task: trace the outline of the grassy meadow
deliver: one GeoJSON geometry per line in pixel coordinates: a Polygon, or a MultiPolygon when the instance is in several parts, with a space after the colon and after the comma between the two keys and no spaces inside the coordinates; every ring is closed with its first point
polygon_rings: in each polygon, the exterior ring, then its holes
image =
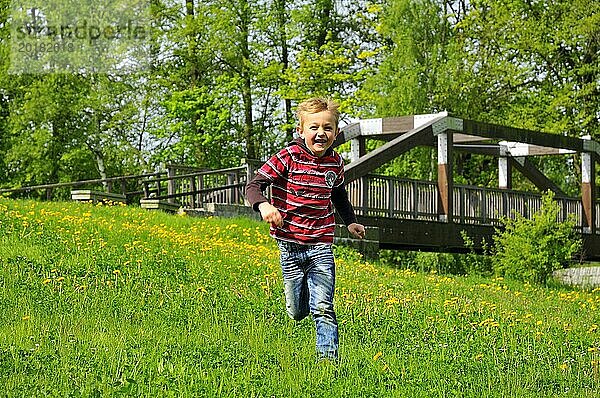
{"type": "Polygon", "coordinates": [[[297,324],[285,315],[277,251],[266,224],[244,219],[195,218],[127,207],[60,202],[46,203],[0,199],[0,397],[96,397],[119,396],[167,397],[529,397],[594,397],[600,389],[600,289],[586,291],[561,288],[542,288],[496,278],[458,277],[394,269],[367,261],[348,249],[336,248],[338,271],[336,305],[340,325],[341,363],[315,362],[314,329],[309,318],[297,324]]]}

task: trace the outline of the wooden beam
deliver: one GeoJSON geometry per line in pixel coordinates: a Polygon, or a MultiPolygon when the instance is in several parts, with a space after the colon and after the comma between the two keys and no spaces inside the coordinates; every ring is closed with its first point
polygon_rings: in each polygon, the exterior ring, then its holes
{"type": "Polygon", "coordinates": [[[355,162],[348,164],[345,168],[345,179],[346,183],[350,182],[363,176],[395,158],[408,150],[420,145],[432,145],[433,138],[431,126],[438,118],[427,123],[402,135],[365,155],[355,162]]]}
{"type": "Polygon", "coordinates": [[[381,249],[403,249],[442,252],[458,252],[467,253],[473,250],[482,253],[484,249],[481,241],[492,242],[495,228],[489,225],[484,225],[449,223],[434,221],[416,220],[382,217],[358,216],[358,221],[366,226],[379,226],[379,245],[381,249]],[[474,242],[473,247],[466,247],[460,231],[465,231],[474,242]]]}
{"type": "Polygon", "coordinates": [[[458,151],[492,156],[497,157],[501,155],[500,151],[500,146],[493,144],[456,144],[456,142],[453,146],[454,149],[458,151]]]}
{"type": "Polygon", "coordinates": [[[452,132],[447,132],[437,135],[438,146],[437,150],[438,154],[438,212],[439,220],[442,221],[451,223],[453,220],[453,189],[452,160],[452,132]]]}
{"type": "Polygon", "coordinates": [[[412,116],[392,117],[383,118],[382,123],[382,134],[402,134],[407,132],[411,130],[415,127],[414,122],[414,116],[410,115],[412,116]]]}
{"type": "MultiPolygon", "coordinates": [[[[593,153],[588,152],[581,153],[582,166],[581,164],[582,184],[581,188],[583,215],[583,232],[591,234],[595,234],[596,230],[596,181],[595,162],[593,153]]],[[[591,136],[586,136],[584,139],[591,140],[591,136]]]]}
{"type": "Polygon", "coordinates": [[[554,148],[559,148],[582,152],[584,148],[584,143],[582,139],[555,134],[544,133],[526,129],[510,127],[494,124],[486,123],[463,119],[463,126],[462,133],[477,136],[536,145],[554,148]]]}
{"type": "Polygon", "coordinates": [[[350,162],[354,162],[358,160],[358,159],[366,154],[366,141],[365,137],[358,137],[351,140],[350,161],[350,162]]]}
{"type": "Polygon", "coordinates": [[[361,132],[360,123],[356,122],[358,123],[353,123],[345,126],[340,129],[340,132],[336,138],[332,146],[335,148],[336,147],[342,144],[355,138],[359,137],[361,132]]]}
{"type": "Polygon", "coordinates": [[[499,188],[508,190],[512,189],[512,165],[513,161],[511,157],[506,156],[502,156],[498,158],[498,172],[499,188]]]}
{"type": "Polygon", "coordinates": [[[473,142],[490,141],[490,138],[481,137],[479,136],[469,135],[465,134],[455,133],[453,136],[453,142],[456,143],[469,143],[473,142]]]}
{"type": "MultiPolygon", "coordinates": [[[[484,240],[488,245],[492,241],[497,227],[489,225],[463,224],[457,223],[445,223],[436,221],[416,220],[395,218],[363,216],[358,215],[358,222],[366,226],[379,226],[379,247],[383,249],[416,250],[443,252],[468,253],[473,250],[484,255],[486,249],[483,245],[484,240]],[[474,245],[466,248],[461,232],[466,233],[473,241],[474,245]]],[[[587,260],[600,260],[600,234],[582,234],[583,246],[583,257],[587,260]]]]}
{"type": "Polygon", "coordinates": [[[502,141],[498,144],[506,148],[507,153],[514,157],[528,156],[551,155],[572,154],[576,151],[566,149],[558,148],[546,147],[542,146],[516,142],[502,141]]]}
{"type": "Polygon", "coordinates": [[[567,196],[559,187],[550,180],[531,163],[527,158],[523,157],[514,157],[513,160],[512,165],[527,178],[541,191],[545,191],[550,190],[555,193],[562,196],[567,196]]]}

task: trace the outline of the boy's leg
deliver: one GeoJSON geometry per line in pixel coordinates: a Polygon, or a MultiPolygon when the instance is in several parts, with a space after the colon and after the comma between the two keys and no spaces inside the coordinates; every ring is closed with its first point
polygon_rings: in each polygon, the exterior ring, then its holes
{"type": "Polygon", "coordinates": [[[310,295],[310,309],[315,323],[316,331],[316,347],[319,355],[323,358],[329,358],[336,359],[338,355],[338,325],[333,305],[335,285],[335,263],[331,245],[317,245],[312,248],[309,255],[310,259],[308,274],[308,284],[310,295]]]}
{"type": "Polygon", "coordinates": [[[306,253],[303,251],[295,250],[297,245],[279,241],[278,242],[280,249],[280,262],[282,270],[285,297],[286,301],[286,311],[291,318],[298,321],[309,315],[309,300],[307,276],[305,273],[302,265],[306,262],[306,253]]]}

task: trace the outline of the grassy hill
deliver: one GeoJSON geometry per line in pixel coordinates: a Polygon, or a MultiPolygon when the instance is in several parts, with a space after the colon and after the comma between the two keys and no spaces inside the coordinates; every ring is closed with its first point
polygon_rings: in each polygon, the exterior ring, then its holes
{"type": "Polygon", "coordinates": [[[44,203],[0,199],[0,396],[77,396],[256,397],[505,396],[532,397],[554,396],[593,397],[600,388],[600,289],[591,292],[540,288],[504,280],[424,274],[368,263],[351,250],[338,249],[336,306],[340,323],[341,363],[337,365],[315,362],[313,325],[308,319],[296,324],[285,316],[277,249],[265,224],[243,219],[204,219],[170,215],[128,207],[69,203],[44,203]]]}

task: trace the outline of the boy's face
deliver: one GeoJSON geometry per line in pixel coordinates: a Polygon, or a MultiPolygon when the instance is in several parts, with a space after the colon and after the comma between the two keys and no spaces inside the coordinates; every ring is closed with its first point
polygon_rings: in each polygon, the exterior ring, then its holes
{"type": "Polygon", "coordinates": [[[297,131],[299,135],[304,141],[309,150],[315,155],[319,157],[323,156],[325,152],[333,143],[339,132],[335,118],[329,110],[316,113],[310,113],[304,114],[301,122],[301,126],[297,127],[297,131]]]}

